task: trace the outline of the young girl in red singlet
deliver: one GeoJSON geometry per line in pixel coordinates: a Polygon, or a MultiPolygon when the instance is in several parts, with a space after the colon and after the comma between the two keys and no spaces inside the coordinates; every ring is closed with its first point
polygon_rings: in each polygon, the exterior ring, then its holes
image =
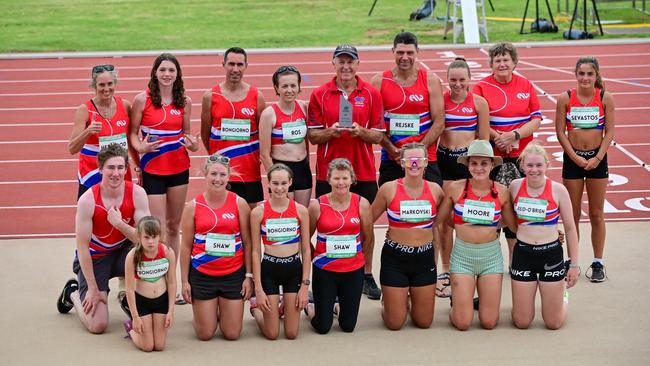
{"type": "Polygon", "coordinates": [[[145,216],[138,222],[137,229],[139,240],[127,255],[125,263],[126,295],[132,319],[125,322],[125,329],[135,345],[143,351],[161,351],[165,348],[167,332],[172,325],[174,308],[174,296],[176,289],[176,280],[174,271],[168,270],[175,268],[176,259],[173,251],[160,242],[161,226],[159,219],[152,216],[145,216]]]}
{"type": "Polygon", "coordinates": [[[279,315],[283,306],[285,336],[289,339],[294,339],[298,336],[300,312],[307,304],[310,273],[311,269],[311,251],[308,234],[309,230],[309,216],[306,208],[288,197],[288,190],[292,183],[292,170],[280,162],[271,166],[267,173],[271,193],[269,199],[251,211],[251,233],[253,260],[253,270],[255,286],[255,298],[251,298],[251,312],[263,334],[269,339],[277,339],[280,331],[279,315]],[[282,287],[283,304],[280,306],[280,287],[282,287]],[[263,255],[260,243],[264,245],[263,255]]]}

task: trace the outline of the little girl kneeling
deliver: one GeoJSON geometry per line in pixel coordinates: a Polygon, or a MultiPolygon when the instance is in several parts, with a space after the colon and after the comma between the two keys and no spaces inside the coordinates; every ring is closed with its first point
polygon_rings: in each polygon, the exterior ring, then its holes
{"type": "Polygon", "coordinates": [[[160,242],[161,226],[159,219],[152,216],[145,216],[138,222],[137,229],[139,240],[127,255],[125,265],[126,295],[132,320],[128,320],[124,323],[127,333],[138,348],[144,351],[162,351],[165,347],[167,331],[172,326],[175,298],[167,294],[176,294],[176,280],[173,271],[176,259],[173,251],[160,242]]]}

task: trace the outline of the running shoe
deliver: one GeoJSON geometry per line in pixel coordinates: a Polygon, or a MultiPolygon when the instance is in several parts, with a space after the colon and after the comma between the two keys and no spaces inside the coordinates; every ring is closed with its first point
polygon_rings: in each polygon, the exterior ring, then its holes
{"type": "Polygon", "coordinates": [[[475,297],[473,300],[473,306],[474,310],[478,311],[479,309],[479,297],[475,297]]]}
{"type": "Polygon", "coordinates": [[[124,321],[123,325],[126,332],[126,336],[124,338],[126,339],[131,339],[130,332],[132,329],[132,321],[133,320],[129,319],[125,321],[124,321]]]}
{"type": "Polygon", "coordinates": [[[381,297],[381,291],[376,282],[372,274],[365,274],[364,279],[362,292],[367,295],[368,298],[372,300],[379,300],[381,297]]]}
{"type": "Polygon", "coordinates": [[[308,291],[308,302],[307,306],[305,306],[303,310],[305,314],[305,315],[309,317],[309,307],[311,306],[313,312],[314,302],[313,291],[308,291]]]}
{"type": "Polygon", "coordinates": [[[175,303],[177,305],[186,305],[187,303],[180,293],[179,292],[176,296],[175,303]]]}
{"type": "Polygon", "coordinates": [[[603,264],[598,262],[593,262],[586,272],[585,271],[585,276],[592,282],[597,283],[605,281],[607,277],[605,268],[603,264]]]}
{"type": "Polygon", "coordinates": [[[66,283],[57,301],[57,309],[61,314],[65,314],[69,312],[74,306],[70,297],[71,294],[78,289],[78,283],[76,279],[69,279],[66,283]]]}
{"type": "Polygon", "coordinates": [[[340,312],[340,307],[338,297],[336,297],[335,300],[335,302],[333,306],[333,315],[337,318],[340,312]]]}
{"type": "Polygon", "coordinates": [[[130,320],[131,318],[131,314],[130,310],[126,296],[124,296],[120,302],[120,306],[123,312],[127,315],[130,320]]]}
{"type": "Polygon", "coordinates": [[[121,301],[123,297],[127,296],[126,295],[125,286],[125,281],[124,277],[119,277],[118,282],[118,288],[117,297],[118,301],[121,301]]]}
{"type": "Polygon", "coordinates": [[[255,310],[258,306],[255,295],[249,298],[249,310],[252,317],[254,318],[254,308],[255,310]]]}

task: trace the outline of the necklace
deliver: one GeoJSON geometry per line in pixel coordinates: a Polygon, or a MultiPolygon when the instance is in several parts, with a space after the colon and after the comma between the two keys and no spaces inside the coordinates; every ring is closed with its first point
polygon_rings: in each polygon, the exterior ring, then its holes
{"type": "Polygon", "coordinates": [[[107,120],[109,120],[114,116],[116,108],[116,104],[115,104],[113,99],[112,98],[108,106],[103,105],[98,102],[93,97],[92,102],[99,115],[103,118],[107,120]]]}

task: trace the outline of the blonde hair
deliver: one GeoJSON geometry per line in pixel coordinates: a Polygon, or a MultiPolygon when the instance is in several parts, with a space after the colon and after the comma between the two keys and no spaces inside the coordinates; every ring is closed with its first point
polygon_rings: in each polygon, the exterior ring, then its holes
{"type": "Polygon", "coordinates": [[[211,155],[209,155],[206,160],[204,166],[204,172],[206,175],[210,167],[214,164],[219,164],[227,168],[227,170],[230,175],[230,158],[223,155],[221,155],[217,153],[211,155]]]}
{"type": "Polygon", "coordinates": [[[357,181],[355,172],[350,161],[344,158],[338,158],[332,160],[328,166],[327,179],[328,183],[330,179],[334,170],[347,171],[350,173],[352,184],[355,184],[357,181]]]}
{"type": "Polygon", "coordinates": [[[536,155],[543,156],[546,163],[548,165],[550,164],[550,160],[549,160],[547,151],[545,149],[541,144],[542,143],[536,140],[533,140],[527,145],[521,153],[517,161],[519,166],[521,166],[526,158],[530,155],[536,155]]]}
{"type": "Polygon", "coordinates": [[[428,158],[428,150],[424,144],[417,142],[411,142],[402,146],[400,150],[400,159],[404,158],[405,152],[405,151],[415,149],[421,149],[424,153],[424,158],[428,158]]]}

